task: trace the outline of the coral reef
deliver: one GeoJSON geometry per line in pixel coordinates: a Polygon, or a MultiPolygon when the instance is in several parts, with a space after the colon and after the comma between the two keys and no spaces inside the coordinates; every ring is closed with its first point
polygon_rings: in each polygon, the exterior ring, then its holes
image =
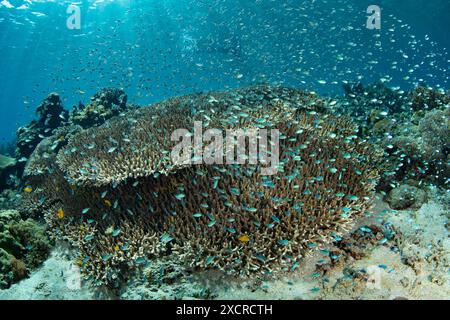
{"type": "Polygon", "coordinates": [[[31,154],[40,141],[46,137],[53,135],[53,130],[59,127],[64,122],[67,117],[68,113],[62,106],[62,102],[58,94],[54,93],[50,93],[38,107],[36,111],[38,118],[37,120],[33,120],[29,125],[19,128],[17,132],[17,143],[16,156],[20,161],[23,159],[27,159],[31,154]]]}
{"type": "Polygon", "coordinates": [[[38,175],[49,171],[53,166],[56,160],[56,156],[60,149],[66,145],[70,137],[82,130],[81,126],[73,125],[66,125],[55,130],[54,135],[43,139],[36,147],[26,164],[24,171],[24,176],[38,175]]]}
{"type": "Polygon", "coordinates": [[[100,125],[109,119],[120,114],[130,108],[127,105],[127,96],[123,90],[112,88],[104,88],[93,96],[89,104],[85,106],[81,105],[74,107],[70,114],[70,120],[72,124],[87,128],[100,125]]]}
{"type": "Polygon", "coordinates": [[[411,106],[414,111],[428,111],[436,108],[440,108],[450,104],[450,94],[438,91],[437,91],[432,88],[425,87],[419,86],[412,90],[409,95],[411,102],[411,106]]]}
{"type": "Polygon", "coordinates": [[[400,182],[411,179],[435,184],[444,188],[448,188],[450,172],[449,160],[450,136],[449,120],[450,110],[448,107],[444,109],[435,109],[425,113],[423,117],[415,123],[406,120],[397,123],[388,129],[389,135],[382,138],[380,144],[386,149],[386,163],[387,169],[385,173],[385,180],[391,184],[394,181],[400,182]]]}
{"type": "Polygon", "coordinates": [[[4,189],[0,195],[0,210],[4,210],[13,209],[19,208],[22,200],[21,194],[19,191],[12,189],[4,189]]]}
{"type": "Polygon", "coordinates": [[[36,111],[38,118],[34,120],[27,126],[19,128],[17,132],[17,146],[15,155],[18,160],[18,174],[21,176],[28,159],[41,141],[48,137],[58,135],[61,140],[61,144],[65,141],[64,132],[68,133],[73,132],[81,128],[86,128],[99,125],[103,123],[108,119],[122,113],[126,110],[136,108],[136,107],[127,106],[127,96],[122,90],[118,89],[107,88],[100,91],[93,96],[90,103],[86,106],[75,106],[70,112],[64,109],[61,99],[58,94],[54,93],[49,94],[39,106],[36,111]]]}
{"type": "MultiPolygon", "coordinates": [[[[320,248],[349,230],[355,219],[362,216],[370,206],[378,175],[373,165],[377,155],[373,146],[357,137],[357,127],[347,119],[326,113],[323,99],[313,94],[294,89],[260,86],[225,92],[216,92],[179,97],[111,119],[100,127],[87,129],[72,136],[56,155],[56,162],[46,170],[30,170],[28,182],[33,191],[27,195],[45,211],[45,216],[55,235],[68,239],[80,252],[79,263],[83,270],[95,283],[117,286],[128,271],[147,264],[149,260],[159,255],[176,254],[180,263],[195,268],[217,268],[231,274],[268,273],[295,270],[301,258],[313,249],[320,248]],[[192,128],[195,120],[203,120],[204,129],[275,128],[281,131],[279,172],[272,176],[260,175],[261,165],[204,164],[192,165],[172,163],[169,154],[175,144],[170,138],[173,130],[179,128],[192,128]]],[[[38,156],[34,161],[34,169],[43,158],[38,156]]]]}
{"type": "Polygon", "coordinates": [[[18,211],[12,210],[0,211],[0,288],[5,288],[27,276],[29,270],[36,268],[39,265],[47,258],[51,247],[50,242],[45,232],[45,227],[30,219],[23,221],[18,211]]]}
{"type": "Polygon", "coordinates": [[[346,95],[340,102],[337,108],[340,113],[352,115],[361,127],[361,134],[385,150],[384,163],[380,182],[377,188],[384,192],[388,192],[403,182],[412,179],[424,183],[437,185],[444,188],[448,188],[449,166],[448,152],[449,146],[449,108],[450,94],[424,87],[418,87],[407,93],[399,90],[389,89],[383,83],[378,83],[365,87],[359,83],[355,84],[346,84],[344,88],[346,95]]]}
{"type": "Polygon", "coordinates": [[[376,122],[381,113],[396,113],[405,111],[410,109],[408,98],[406,94],[402,91],[390,88],[383,81],[379,81],[366,86],[359,82],[350,82],[344,83],[343,87],[345,95],[341,102],[343,107],[351,112],[354,118],[359,119],[364,122],[376,122]]]}
{"type": "Polygon", "coordinates": [[[16,159],[15,159],[11,157],[0,154],[0,192],[8,186],[8,182],[9,176],[13,174],[15,165],[17,164],[16,159]]]}

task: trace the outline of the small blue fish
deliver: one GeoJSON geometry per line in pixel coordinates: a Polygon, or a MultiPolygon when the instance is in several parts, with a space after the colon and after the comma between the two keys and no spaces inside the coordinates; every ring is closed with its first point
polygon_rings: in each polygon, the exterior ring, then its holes
{"type": "Polygon", "coordinates": [[[272,215],[271,219],[276,223],[280,223],[280,220],[277,216],[273,215],[272,215]]]}
{"type": "Polygon", "coordinates": [[[206,265],[209,265],[213,263],[215,259],[215,256],[208,256],[206,259],[206,265]]]}
{"type": "Polygon", "coordinates": [[[239,195],[240,193],[239,189],[235,188],[230,188],[230,192],[235,195],[239,195]]]}
{"type": "Polygon", "coordinates": [[[279,241],[278,239],[278,244],[285,246],[289,244],[289,241],[284,239],[280,239],[279,241]]]}
{"type": "Polygon", "coordinates": [[[143,257],[139,257],[135,260],[136,264],[140,264],[141,265],[146,263],[146,259],[143,257]]]}
{"type": "Polygon", "coordinates": [[[209,228],[210,227],[211,227],[215,225],[217,223],[215,222],[217,221],[213,220],[211,221],[207,224],[209,228]]]}
{"type": "Polygon", "coordinates": [[[265,256],[261,254],[257,254],[256,256],[255,254],[255,258],[263,263],[267,262],[266,261],[266,260],[265,256]]]}
{"type": "Polygon", "coordinates": [[[161,241],[165,243],[167,243],[173,240],[173,239],[168,233],[164,233],[166,234],[163,234],[160,238],[161,241]]]}
{"type": "Polygon", "coordinates": [[[185,194],[181,193],[179,194],[177,194],[175,195],[176,199],[181,200],[185,198],[185,194]]]}

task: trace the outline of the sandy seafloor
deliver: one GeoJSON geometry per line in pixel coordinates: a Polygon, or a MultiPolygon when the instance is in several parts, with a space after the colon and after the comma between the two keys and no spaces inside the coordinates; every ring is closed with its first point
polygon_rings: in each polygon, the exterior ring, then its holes
{"type": "MultiPolygon", "coordinates": [[[[389,225],[396,233],[395,239],[385,243],[376,242],[363,247],[363,252],[355,257],[349,256],[337,263],[328,265],[319,251],[306,258],[296,271],[274,279],[246,279],[226,278],[209,273],[195,275],[188,281],[179,276],[172,281],[150,286],[143,282],[132,283],[115,298],[128,299],[191,299],[202,298],[227,299],[370,299],[450,299],[449,271],[450,251],[450,241],[448,237],[449,219],[449,195],[431,191],[432,196],[419,210],[391,210],[378,194],[371,213],[359,222],[355,229],[365,225],[389,225]],[[326,274],[318,274],[317,269],[318,261],[326,267],[326,274]]],[[[61,245],[56,247],[47,261],[27,278],[5,290],[0,290],[0,299],[94,299],[111,297],[93,290],[85,283],[79,287],[75,285],[78,275],[73,266],[69,250],[61,245]]]]}

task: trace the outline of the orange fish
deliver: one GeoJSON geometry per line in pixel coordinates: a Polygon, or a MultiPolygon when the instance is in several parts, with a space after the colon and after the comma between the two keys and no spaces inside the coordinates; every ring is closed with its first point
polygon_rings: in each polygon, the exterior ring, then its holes
{"type": "Polygon", "coordinates": [[[244,243],[246,243],[250,241],[250,238],[246,235],[242,235],[238,237],[238,240],[244,243]]]}
{"type": "Polygon", "coordinates": [[[65,215],[64,210],[61,208],[59,208],[57,212],[57,216],[59,219],[63,219],[65,215]]]}

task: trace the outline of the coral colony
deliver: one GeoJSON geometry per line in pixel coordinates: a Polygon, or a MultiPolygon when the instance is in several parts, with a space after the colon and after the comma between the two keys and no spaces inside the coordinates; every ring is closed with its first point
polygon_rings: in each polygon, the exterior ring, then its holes
{"type": "Polygon", "coordinates": [[[199,269],[216,268],[231,274],[271,273],[296,269],[301,258],[311,250],[321,247],[348,230],[354,221],[370,207],[378,175],[371,165],[375,160],[374,146],[356,136],[357,128],[349,119],[322,112],[323,102],[318,96],[294,89],[263,87],[254,87],[226,92],[215,92],[174,98],[147,108],[130,111],[101,125],[64,136],[64,144],[61,137],[73,129],[65,128],[55,135],[42,140],[25,168],[28,184],[35,191],[29,194],[29,206],[45,213],[45,219],[57,236],[63,237],[79,249],[79,264],[85,274],[99,284],[113,284],[126,273],[161,255],[176,254],[182,264],[199,269]],[[253,128],[279,130],[280,156],[277,173],[263,176],[261,164],[198,164],[172,163],[170,154],[176,144],[171,140],[171,133],[178,128],[192,128],[196,121],[202,121],[204,128],[236,129],[253,128]]]}

